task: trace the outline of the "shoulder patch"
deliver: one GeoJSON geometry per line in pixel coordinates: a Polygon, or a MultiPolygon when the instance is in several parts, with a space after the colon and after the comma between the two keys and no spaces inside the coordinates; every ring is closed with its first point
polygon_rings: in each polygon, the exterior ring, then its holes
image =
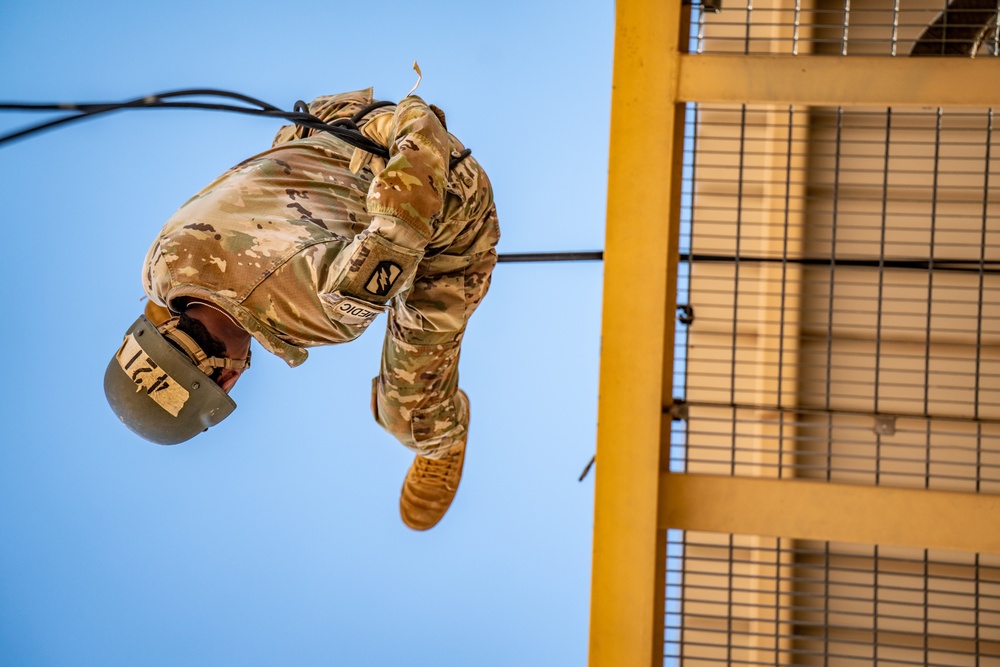
{"type": "Polygon", "coordinates": [[[365,288],[368,292],[377,296],[386,296],[389,292],[402,272],[402,268],[394,262],[386,260],[378,263],[366,283],[365,288]]]}

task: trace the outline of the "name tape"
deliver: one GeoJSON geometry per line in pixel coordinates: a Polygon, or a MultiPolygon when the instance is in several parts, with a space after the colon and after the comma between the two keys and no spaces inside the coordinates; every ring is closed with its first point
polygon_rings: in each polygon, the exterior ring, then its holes
{"type": "Polygon", "coordinates": [[[359,325],[368,326],[374,319],[374,318],[383,311],[374,307],[362,301],[353,299],[342,295],[332,306],[332,316],[346,324],[359,325]]]}
{"type": "Polygon", "coordinates": [[[130,334],[116,356],[116,360],[122,369],[132,380],[136,387],[136,392],[144,392],[165,411],[176,417],[189,399],[190,393],[165,372],[143,351],[133,334],[130,334]]]}

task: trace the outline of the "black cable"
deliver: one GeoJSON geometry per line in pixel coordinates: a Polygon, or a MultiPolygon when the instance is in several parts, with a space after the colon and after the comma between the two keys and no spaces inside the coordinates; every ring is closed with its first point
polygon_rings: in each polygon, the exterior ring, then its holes
{"type": "Polygon", "coordinates": [[[177,97],[196,96],[213,96],[234,99],[259,106],[260,110],[256,110],[228,105],[206,105],[213,109],[229,106],[229,110],[246,113],[258,111],[281,111],[277,108],[265,102],[234,92],[211,89],[186,89],[188,90],[169,91],[115,103],[0,103],[0,110],[45,111],[75,111],[79,113],[32,126],[0,136],[0,145],[66,124],[98,115],[123,109],[142,108],[161,108],[165,106],[177,106],[178,103],[163,102],[163,100],[177,97]]]}
{"type": "Polygon", "coordinates": [[[50,103],[0,103],[0,110],[27,111],[69,111],[78,113],[35,125],[0,136],[0,145],[66,124],[103,114],[125,109],[178,108],[226,111],[244,114],[284,119],[307,128],[330,133],[351,145],[384,158],[389,159],[388,150],[366,137],[357,129],[340,125],[328,124],[306,112],[297,110],[288,112],[263,101],[234,92],[212,89],[190,89],[186,90],[169,91],[115,103],[68,104],[50,103]],[[175,98],[193,96],[223,97],[254,105],[258,108],[206,102],[180,101],[164,101],[175,98]]]}
{"type": "Polygon", "coordinates": [[[689,262],[742,262],[765,263],[786,263],[807,266],[870,268],[880,268],[905,270],[970,272],[992,274],[1000,273],[1000,261],[987,261],[959,259],[888,259],[804,257],[794,258],[747,256],[736,257],[728,255],[694,254],[681,253],[679,260],[689,262]]]}
{"type": "Polygon", "coordinates": [[[524,253],[502,253],[498,255],[498,262],[536,262],[559,261],[578,261],[599,260],[603,259],[603,251],[585,251],[583,252],[546,252],[524,253]]]}
{"type": "MultiPolygon", "coordinates": [[[[0,136],[0,146],[18,139],[22,139],[34,134],[65,124],[101,114],[117,110],[122,107],[115,106],[84,112],[76,115],[63,117],[49,122],[39,124],[0,136]]],[[[0,109],[8,109],[13,108],[13,105],[3,105],[0,109]]]]}
{"type": "Polygon", "coordinates": [[[276,111],[282,110],[266,102],[238,93],[217,89],[188,89],[186,90],[170,91],[135,99],[125,103],[97,103],[85,104],[63,103],[0,103],[0,109],[9,110],[68,110],[87,111],[96,107],[104,107],[122,104],[128,105],[146,100],[152,101],[187,96],[214,96],[234,99],[255,105],[261,108],[276,111]]]}
{"type": "MultiPolygon", "coordinates": [[[[148,108],[181,108],[215,110],[230,111],[244,114],[286,118],[297,115],[284,112],[233,106],[209,103],[183,102],[158,102],[133,101],[125,103],[104,105],[93,104],[85,105],[78,105],[81,112],[25,128],[0,137],[0,145],[69,123],[103,114],[127,109],[148,108]]],[[[0,110],[11,108],[16,105],[0,105],[0,110]]],[[[303,122],[309,122],[307,118],[303,122]]]]}
{"type": "MultiPolygon", "coordinates": [[[[966,272],[992,274],[1000,274],[1000,261],[987,260],[983,262],[977,259],[885,259],[800,257],[796,258],[720,255],[697,253],[681,253],[679,257],[681,262],[732,263],[746,262],[753,263],[782,263],[808,266],[870,268],[878,268],[906,270],[966,272]]],[[[603,251],[502,253],[498,257],[499,262],[592,261],[603,260],[603,251]]]]}

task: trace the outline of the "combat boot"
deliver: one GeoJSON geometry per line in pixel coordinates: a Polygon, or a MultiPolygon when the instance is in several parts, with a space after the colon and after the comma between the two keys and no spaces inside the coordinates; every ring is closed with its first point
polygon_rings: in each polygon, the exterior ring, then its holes
{"type": "Polygon", "coordinates": [[[416,455],[405,478],[400,497],[400,514],[403,521],[407,526],[415,530],[428,530],[439,522],[450,506],[456,494],[461,478],[464,461],[466,443],[463,438],[463,442],[436,460],[416,455]]]}

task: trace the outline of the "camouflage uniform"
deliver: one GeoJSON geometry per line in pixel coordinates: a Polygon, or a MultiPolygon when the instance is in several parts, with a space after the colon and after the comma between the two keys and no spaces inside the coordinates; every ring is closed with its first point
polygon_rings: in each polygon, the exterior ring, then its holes
{"type": "MultiPolygon", "coordinates": [[[[380,373],[372,383],[372,411],[378,423],[418,454],[434,459],[464,440],[469,419],[468,402],[457,387],[460,345],[467,321],[488,290],[499,232],[491,188],[485,172],[471,155],[449,169],[449,158],[464,148],[443,126],[443,114],[411,95],[397,105],[371,111],[359,125],[365,134],[390,150],[388,162],[349,146],[329,133],[311,133],[293,125],[280,129],[272,148],[233,167],[184,204],[166,224],[147,254],[143,272],[145,290],[152,301],[178,312],[192,299],[210,302],[228,313],[266,349],[295,367],[306,359],[306,347],[351,341],[362,333],[378,313],[389,310],[380,373]]],[[[309,111],[326,121],[351,116],[371,102],[372,90],[367,90],[315,99],[309,111]]]]}

